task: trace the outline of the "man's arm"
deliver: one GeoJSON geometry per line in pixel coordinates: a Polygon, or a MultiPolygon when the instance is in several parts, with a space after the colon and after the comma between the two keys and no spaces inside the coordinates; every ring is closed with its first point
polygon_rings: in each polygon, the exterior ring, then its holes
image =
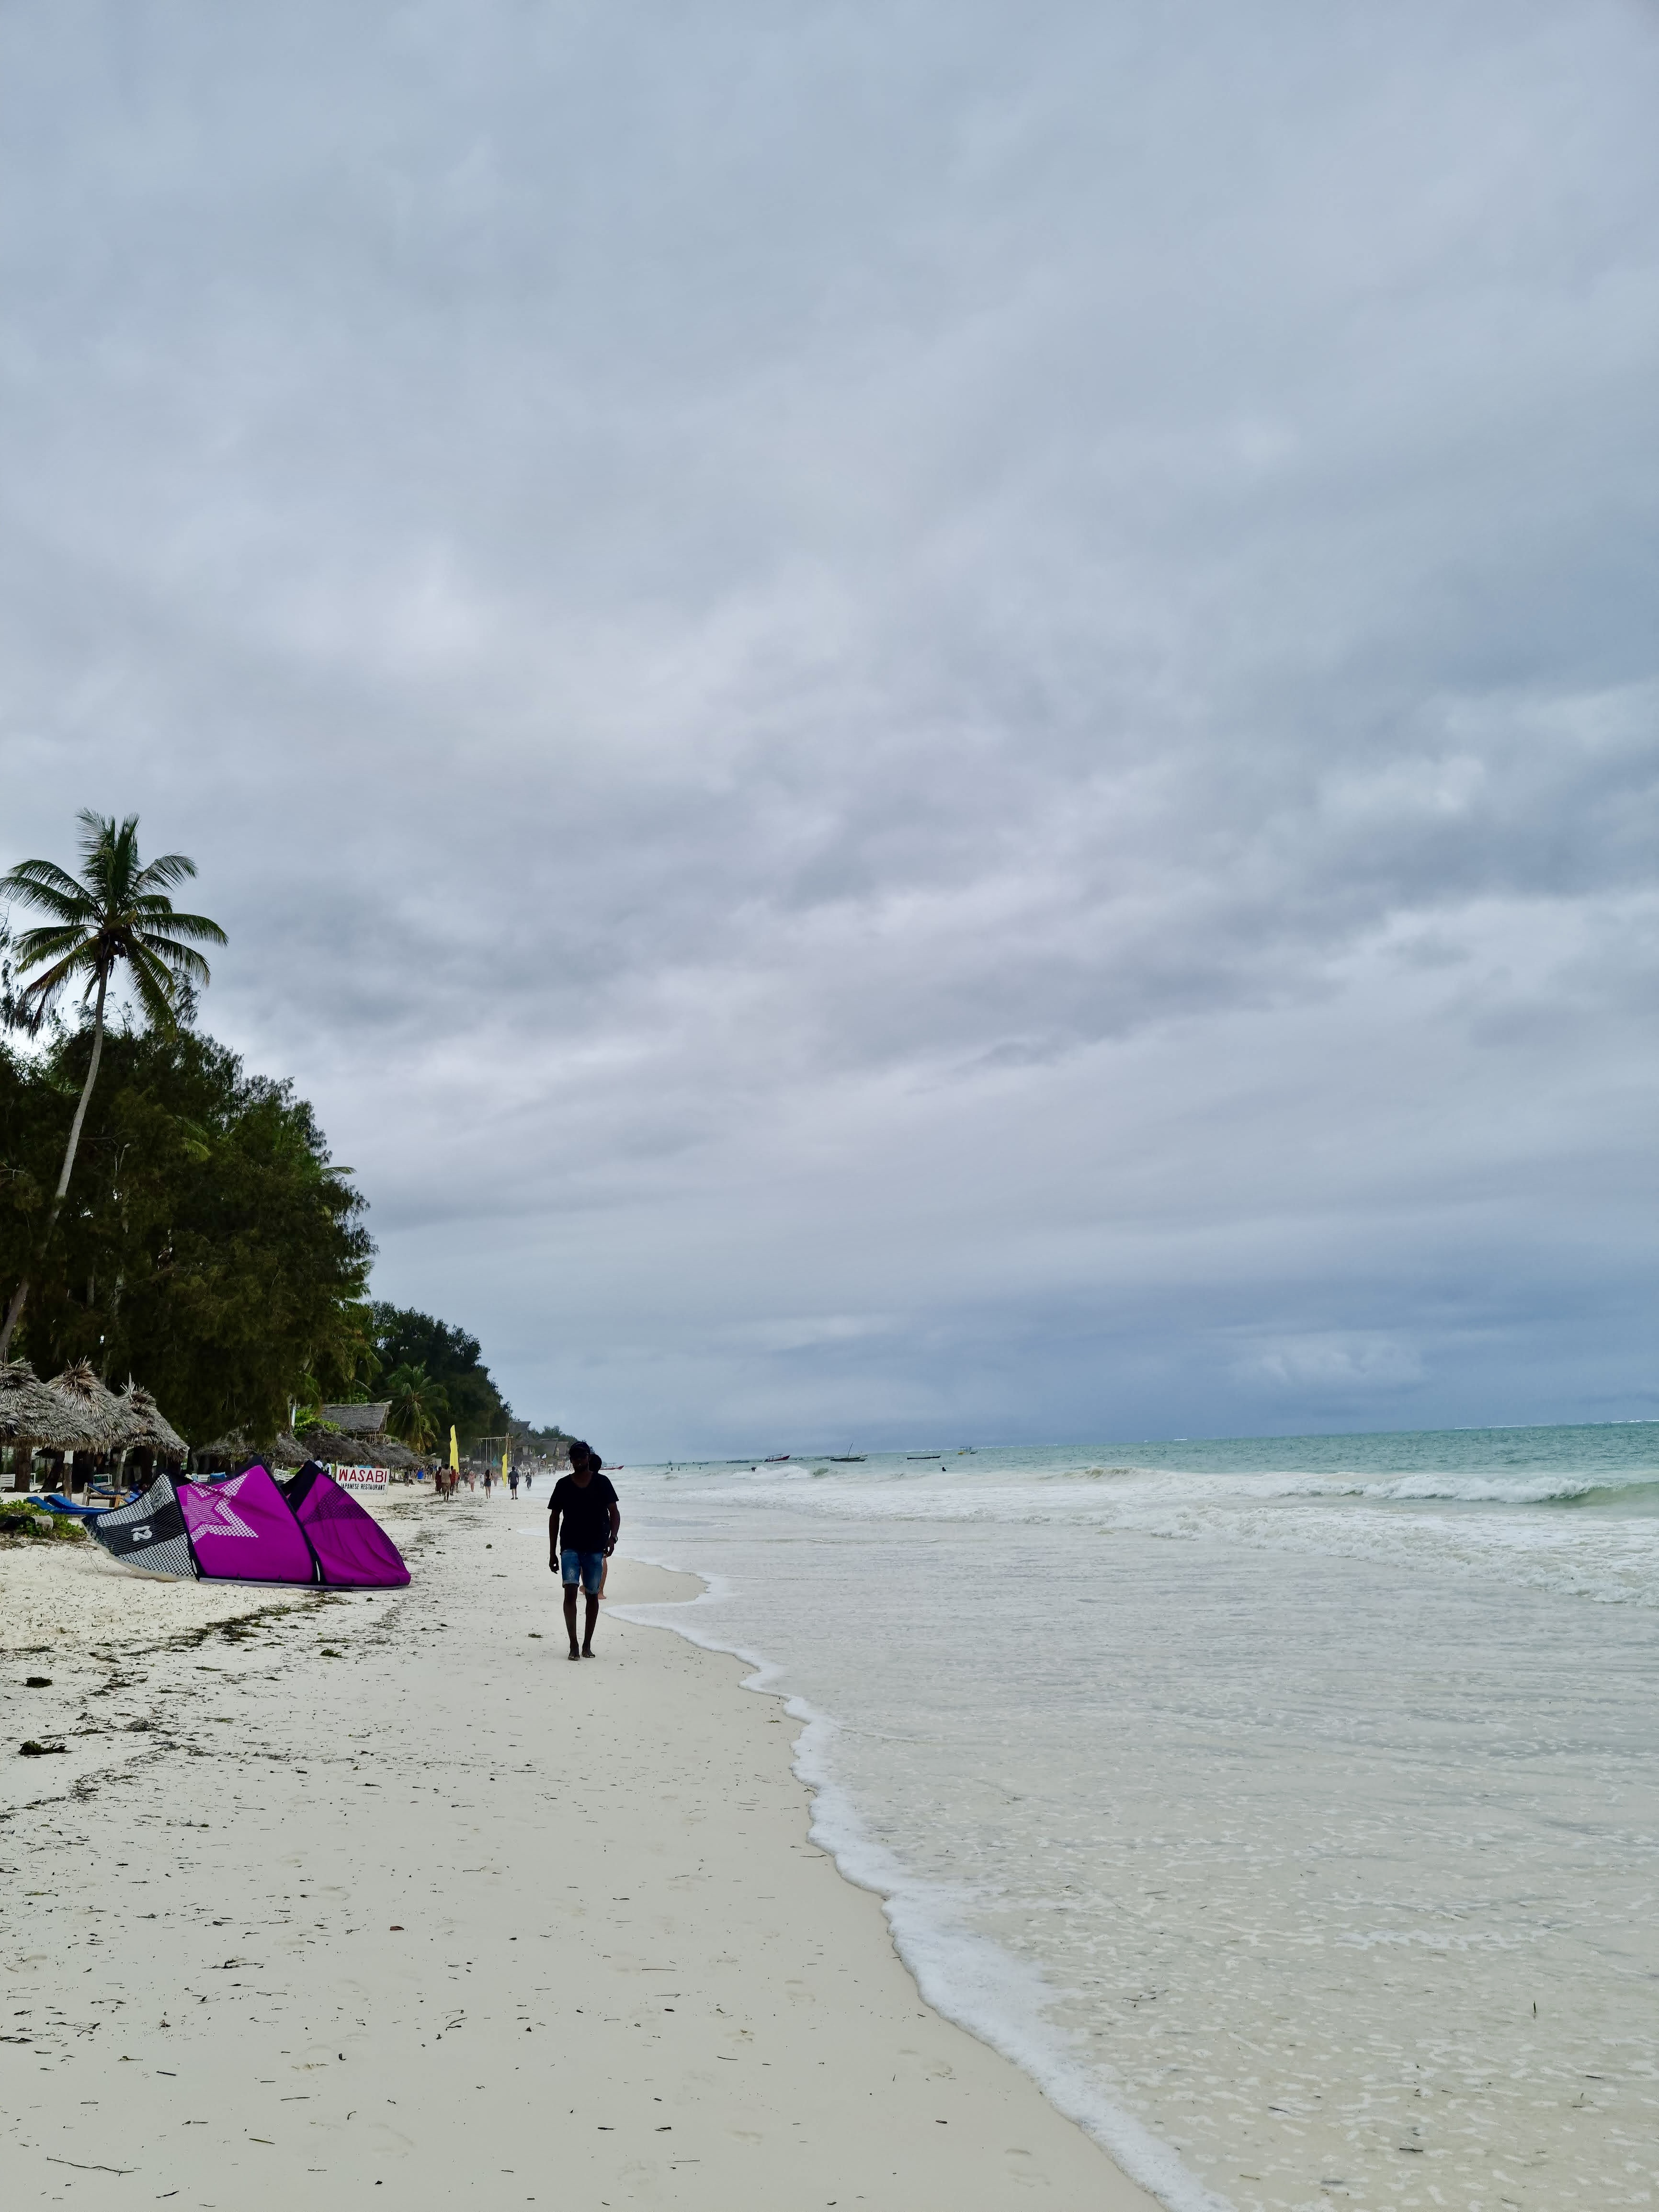
{"type": "Polygon", "coordinates": [[[618,1539],[621,1523],[619,1504],[613,1495],[609,1505],[610,1532],[606,1549],[607,1556],[614,1552],[618,1539]]]}
{"type": "Polygon", "coordinates": [[[558,1544],[558,1534],[561,1516],[558,1507],[556,1504],[550,1508],[549,1518],[550,1535],[550,1571],[557,1571],[560,1565],[558,1544]]]}

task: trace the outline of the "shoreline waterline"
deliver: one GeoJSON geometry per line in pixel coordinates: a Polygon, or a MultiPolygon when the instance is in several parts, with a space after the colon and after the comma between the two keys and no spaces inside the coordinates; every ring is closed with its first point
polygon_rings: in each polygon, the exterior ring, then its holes
{"type": "Polygon", "coordinates": [[[706,1601],[717,1605],[726,1595],[717,1577],[636,1550],[629,1556],[665,1571],[694,1577],[703,1586],[691,1599],[631,1603],[617,1608],[623,1617],[677,1634],[702,1651],[735,1658],[750,1670],[739,1686],[780,1701],[799,1728],[791,1768],[810,1796],[810,1836],[829,1854],[844,1880],[878,1898],[896,1953],[928,2006],[1030,2075],[1057,2112],[1087,2132],[1126,2173],[1174,2212],[1232,2212],[1231,2205],[1188,2172],[1176,2152],[1101,2089],[1043,2015],[1049,1992],[1041,1976],[959,1925],[939,1927],[938,1891],[921,1893],[898,1860],[871,1838],[851,1796],[836,1780],[830,1753],[838,1723],[781,1686],[785,1670],[778,1662],[706,1632],[686,1614],[706,1601]]]}
{"type": "MultiPolygon", "coordinates": [[[[1064,1453],[977,1454],[943,1468],[805,1462],[787,1470],[629,1470],[635,1546],[714,1578],[710,1596],[682,1612],[706,1639],[743,1652],[817,1719],[802,1775],[819,1793],[823,1836],[852,1879],[871,1878],[925,1993],[1066,2097],[1066,2070],[1170,2149],[1200,2188],[1251,2212],[1346,2195],[1386,2202],[1415,2173],[1449,2203],[1636,2206],[1659,2175],[1652,2102],[1659,2053],[1644,1995],[1659,1966],[1641,1903],[1657,1867],[1659,1737],[1646,1689],[1659,1656],[1658,1437],[1626,1428],[1613,1466],[1606,1428],[1529,1433],[1523,1468],[1485,1450],[1486,1431],[1344,1440],[1359,1480],[1310,1480],[1306,1468],[1155,1468],[1064,1453]]],[[[1114,2154],[1154,2176],[1120,2136],[1114,2154]]]]}

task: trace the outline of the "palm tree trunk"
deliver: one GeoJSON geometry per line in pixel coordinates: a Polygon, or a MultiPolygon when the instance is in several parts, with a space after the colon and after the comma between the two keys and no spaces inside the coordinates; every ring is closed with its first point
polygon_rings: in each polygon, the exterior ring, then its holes
{"type": "MultiPolygon", "coordinates": [[[[38,1260],[55,1224],[70,1184],[88,1108],[99,1069],[103,1038],[107,970],[100,973],[94,1016],[94,1037],[89,1065],[70,1130],[58,1188],[34,1255],[38,1260]]],[[[15,1291],[0,1329],[0,1361],[8,1358],[10,1343],[24,1308],[30,1287],[30,1277],[27,1272],[15,1291]]]]}

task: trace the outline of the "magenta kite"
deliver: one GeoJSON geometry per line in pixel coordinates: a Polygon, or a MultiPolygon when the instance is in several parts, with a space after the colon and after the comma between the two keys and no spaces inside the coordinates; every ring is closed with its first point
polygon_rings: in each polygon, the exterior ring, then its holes
{"type": "Polygon", "coordinates": [[[161,1577],[380,1588],[407,1585],[411,1577],[401,1554],[380,1524],[315,1462],[310,1462],[280,1483],[261,1465],[231,1477],[177,1486],[164,1474],[142,1496],[89,1522],[91,1534],[117,1560],[139,1573],[161,1577]]]}

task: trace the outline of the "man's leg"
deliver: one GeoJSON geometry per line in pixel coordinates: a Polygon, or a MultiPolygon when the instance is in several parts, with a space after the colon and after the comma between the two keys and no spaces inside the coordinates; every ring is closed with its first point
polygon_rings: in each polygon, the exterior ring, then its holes
{"type": "MultiPolygon", "coordinates": [[[[586,1623],[584,1641],[581,1648],[583,1656],[592,1656],[592,1638],[599,1615],[599,1599],[597,1594],[586,1594],[586,1623]]],[[[574,1608],[573,1590],[569,1609],[573,1639],[574,1633],[574,1608]]]]}
{"type": "Polygon", "coordinates": [[[568,1634],[570,1656],[580,1656],[577,1638],[576,1619],[577,1586],[574,1582],[566,1583],[563,1592],[563,1609],[568,1634]]]}

